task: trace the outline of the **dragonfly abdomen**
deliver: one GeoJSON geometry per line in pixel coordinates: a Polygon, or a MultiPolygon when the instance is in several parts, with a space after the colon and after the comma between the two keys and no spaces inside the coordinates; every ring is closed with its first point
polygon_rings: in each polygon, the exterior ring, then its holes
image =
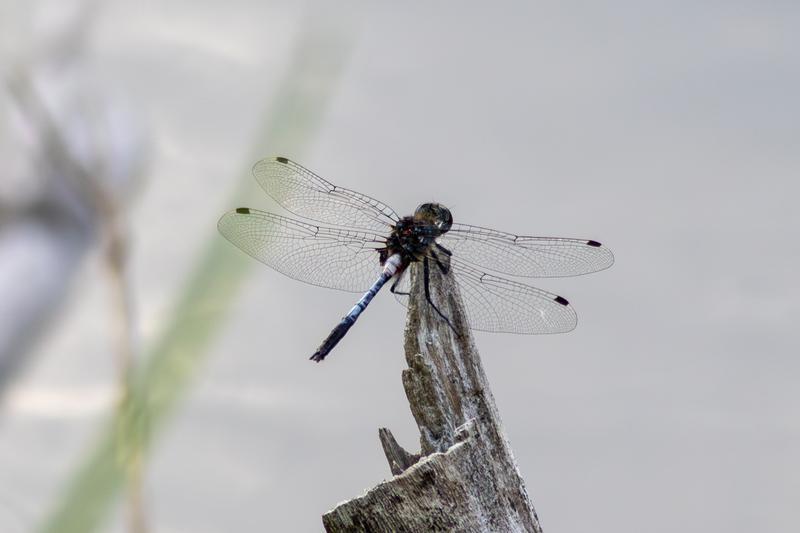
{"type": "Polygon", "coordinates": [[[374,297],[380,290],[394,275],[398,273],[403,262],[400,254],[394,254],[387,259],[382,273],[369,289],[342,319],[338,325],[334,328],[310,359],[317,362],[321,362],[346,334],[374,297]]]}

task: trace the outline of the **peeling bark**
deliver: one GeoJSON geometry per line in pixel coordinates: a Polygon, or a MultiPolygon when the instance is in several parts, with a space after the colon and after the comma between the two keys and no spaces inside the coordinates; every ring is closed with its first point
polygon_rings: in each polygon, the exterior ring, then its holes
{"type": "Polygon", "coordinates": [[[342,503],[322,517],[327,533],[354,532],[428,532],[432,531],[497,532],[541,532],[539,522],[503,430],[502,423],[469,330],[457,286],[450,275],[442,275],[437,268],[430,269],[431,298],[461,334],[456,335],[426,302],[421,268],[415,263],[411,268],[411,291],[405,335],[405,350],[408,368],[403,371],[402,379],[412,412],[420,431],[421,453],[408,453],[398,444],[389,430],[381,427],[379,436],[391,470],[395,477],[372,488],[365,495],[342,503]]]}

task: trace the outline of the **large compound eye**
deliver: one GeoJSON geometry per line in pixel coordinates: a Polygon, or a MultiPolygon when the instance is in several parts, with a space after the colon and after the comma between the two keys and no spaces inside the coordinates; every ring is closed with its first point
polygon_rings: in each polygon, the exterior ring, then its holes
{"type": "Polygon", "coordinates": [[[447,208],[440,204],[437,204],[438,211],[437,216],[437,225],[442,232],[443,233],[447,232],[451,228],[453,220],[451,212],[447,208]]]}
{"type": "Polygon", "coordinates": [[[443,233],[447,232],[452,227],[452,216],[449,210],[441,204],[435,203],[427,203],[419,206],[415,213],[415,218],[422,220],[434,225],[443,233]]]}

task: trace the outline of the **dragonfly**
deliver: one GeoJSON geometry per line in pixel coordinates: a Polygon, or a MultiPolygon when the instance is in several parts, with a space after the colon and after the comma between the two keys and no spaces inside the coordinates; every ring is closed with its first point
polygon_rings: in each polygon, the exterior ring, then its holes
{"type": "Polygon", "coordinates": [[[259,160],[253,167],[253,176],[264,191],[287,211],[303,219],[299,220],[247,207],[237,208],[224,214],[217,225],[220,233],[242,251],[288,277],[314,285],[363,294],[309,359],[321,362],[347,333],[378,292],[392,279],[390,290],[401,303],[406,303],[410,292],[409,264],[422,263],[426,303],[459,335],[447,317],[430,297],[430,270],[437,267],[444,274],[452,273],[461,292],[468,324],[472,330],[526,334],[564,333],[573,330],[577,324],[577,315],[566,298],[509,278],[543,278],[581,275],[608,269],[615,261],[612,252],[596,240],[567,238],[523,236],[455,222],[449,209],[438,203],[422,203],[411,216],[401,217],[386,204],[362,193],[332,184],[311,171],[285,157],[273,157],[259,160]]]}

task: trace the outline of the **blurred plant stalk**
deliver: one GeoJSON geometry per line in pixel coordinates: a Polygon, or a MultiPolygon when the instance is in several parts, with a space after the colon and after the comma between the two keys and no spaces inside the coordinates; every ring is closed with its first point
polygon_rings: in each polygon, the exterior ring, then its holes
{"type": "MultiPolygon", "coordinates": [[[[72,76],[71,90],[56,100],[59,104],[71,103],[72,98],[87,105],[90,112],[72,116],[45,100],[40,87],[54,80],[39,74],[36,61],[22,61],[9,76],[8,90],[19,113],[40,142],[39,167],[49,179],[44,183],[45,188],[62,189],[73,202],[61,201],[54,204],[69,204],[64,209],[80,220],[90,237],[87,244],[92,242],[92,236],[99,237],[103,250],[102,257],[106,267],[112,300],[111,318],[115,332],[115,352],[118,381],[118,396],[116,420],[123,422],[119,426],[116,459],[124,470],[127,482],[129,533],[147,533],[142,494],[143,463],[140,450],[128,446],[132,434],[147,430],[140,425],[145,419],[130,415],[135,362],[135,337],[132,293],[128,281],[128,245],[126,216],[127,204],[120,199],[129,197],[119,192],[120,173],[126,186],[139,181],[141,164],[136,157],[126,159],[134,165],[120,164],[116,151],[100,140],[105,137],[102,124],[94,117],[106,114],[101,104],[81,102],[90,95],[75,67],[80,64],[84,49],[82,45],[95,11],[95,2],[88,2],[79,6],[65,25],[55,41],[70,51],[65,56],[62,50],[41,56],[43,61],[56,61],[56,83],[72,76]],[[92,134],[88,149],[80,150],[81,135],[85,130],[92,134]]],[[[135,139],[123,149],[141,156],[141,151],[135,139]]]]}
{"type": "MultiPolygon", "coordinates": [[[[177,301],[175,309],[160,338],[148,352],[144,365],[133,366],[133,346],[130,323],[131,302],[127,292],[125,265],[126,243],[114,217],[106,221],[109,229],[108,263],[114,284],[120,319],[118,332],[120,375],[124,377],[125,393],[115,416],[84,463],[77,469],[61,500],[45,520],[39,531],[50,533],[87,533],[98,529],[106,517],[119,489],[128,482],[130,509],[140,509],[141,472],[148,448],[167,415],[190,385],[193,376],[203,361],[209,342],[218,331],[250,267],[249,262],[231,251],[215,231],[209,235],[206,247],[177,301]]],[[[311,141],[339,78],[344,62],[350,51],[353,21],[341,13],[333,12],[305,20],[288,71],[282,81],[244,167],[237,197],[252,189],[249,171],[252,161],[266,153],[302,154],[311,141]]],[[[130,525],[133,531],[144,532],[144,517],[131,514],[130,525]]]]}
{"type": "MultiPolygon", "coordinates": [[[[47,326],[62,302],[81,259],[96,241],[98,216],[94,190],[99,185],[121,196],[138,177],[138,164],[141,159],[140,140],[128,136],[129,124],[114,123],[114,103],[87,81],[84,70],[86,33],[94,17],[96,0],[72,4],[51,22],[49,31],[32,31],[31,44],[20,46],[2,73],[0,88],[0,111],[9,110],[5,125],[8,134],[0,142],[4,178],[0,189],[0,287],[4,295],[1,309],[5,320],[0,325],[0,396],[17,372],[30,358],[30,348],[47,326]]],[[[32,20],[41,14],[32,6],[28,6],[32,20]]]]}
{"type": "MultiPolygon", "coordinates": [[[[25,262],[26,230],[31,227],[41,228],[39,246],[53,248],[48,261],[30,265],[35,271],[47,268],[49,283],[23,283],[7,304],[10,323],[5,325],[16,334],[0,336],[0,357],[3,386],[10,383],[17,368],[28,360],[28,348],[46,328],[82,258],[100,240],[112,298],[111,318],[115,332],[115,353],[118,381],[117,420],[126,421],[121,427],[116,456],[127,478],[129,525],[130,533],[147,533],[142,502],[142,462],[139,452],[129,453],[127,442],[132,431],[128,414],[134,374],[136,337],[132,297],[127,274],[128,242],[126,228],[127,200],[132,187],[140,181],[143,156],[142,143],[131,131],[132,122],[115,123],[116,102],[92,85],[85,73],[87,37],[97,14],[97,1],[91,0],[73,4],[58,13],[55,28],[33,39],[33,50],[21,55],[5,78],[8,101],[19,117],[22,127],[17,133],[23,138],[27,132],[32,178],[38,181],[38,191],[29,202],[3,218],[3,236],[21,234],[18,247],[1,247],[0,254],[21,265],[25,262]],[[20,302],[38,302],[24,307],[20,302]],[[23,306],[28,312],[15,312],[23,306]]],[[[13,283],[24,267],[18,266],[5,281],[13,283]]],[[[43,13],[33,6],[33,19],[43,13]]]]}
{"type": "Polygon", "coordinates": [[[65,175],[70,177],[73,185],[77,185],[92,211],[95,229],[99,231],[104,252],[102,256],[106,267],[112,300],[111,318],[115,331],[115,349],[119,397],[117,405],[117,420],[127,421],[119,427],[118,458],[125,469],[128,482],[130,525],[129,532],[134,533],[147,533],[141,496],[142,484],[142,462],[139,451],[128,453],[127,438],[133,431],[142,432],[142,427],[133,427],[131,423],[140,423],[140,418],[128,416],[134,378],[136,335],[134,329],[134,305],[128,279],[128,260],[129,244],[127,236],[125,217],[125,206],[116,201],[113,194],[106,188],[99,169],[87,169],[72,156],[63,132],[49,114],[38,95],[26,72],[18,71],[10,89],[20,107],[46,138],[47,155],[53,167],[60,168],[65,175]]]}

